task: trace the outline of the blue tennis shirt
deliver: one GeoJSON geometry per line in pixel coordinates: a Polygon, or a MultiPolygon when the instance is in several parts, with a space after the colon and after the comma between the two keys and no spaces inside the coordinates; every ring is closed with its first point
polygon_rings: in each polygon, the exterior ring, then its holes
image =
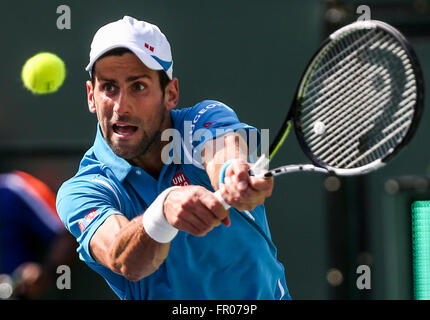
{"type": "Polygon", "coordinates": [[[216,137],[226,132],[239,130],[256,131],[256,129],[240,122],[234,111],[221,102],[206,100],[192,107],[171,111],[173,126],[179,134],[180,143],[172,143],[168,155],[170,160],[164,166],[157,180],[140,168],[129,164],[126,160],[115,155],[103,137],[99,125],[94,145],[85,154],[76,175],[62,185],[57,196],[57,211],[66,228],[76,237],[79,244],[78,251],[80,258],[103,277],[118,296],[122,299],[291,299],[286,284],[283,265],[277,260],[277,251],[272,241],[263,204],[250,212],[250,216],[230,208],[231,227],[222,225],[215,228],[203,237],[197,237],[182,231],[173,239],[168,256],[158,270],[137,282],[132,282],[95,261],[91,255],[89,245],[91,238],[98,228],[110,215],[122,214],[130,220],[143,213],[163,190],[174,185],[182,186],[187,184],[200,185],[214,192],[209,178],[201,163],[200,154],[202,146],[207,139],[216,137]]]}

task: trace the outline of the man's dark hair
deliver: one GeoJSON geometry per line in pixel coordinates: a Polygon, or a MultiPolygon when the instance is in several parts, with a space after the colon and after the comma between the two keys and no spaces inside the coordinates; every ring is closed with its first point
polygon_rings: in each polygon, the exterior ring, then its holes
{"type": "MultiPolygon", "coordinates": [[[[134,53],[130,50],[126,48],[115,48],[101,55],[93,65],[91,73],[91,80],[94,86],[95,79],[94,76],[95,75],[95,71],[96,63],[98,60],[109,56],[120,56],[126,53],[134,53]]],[[[164,92],[166,87],[170,81],[170,80],[165,71],[163,70],[159,70],[157,71],[159,78],[160,87],[161,89],[164,97],[164,92]]]]}

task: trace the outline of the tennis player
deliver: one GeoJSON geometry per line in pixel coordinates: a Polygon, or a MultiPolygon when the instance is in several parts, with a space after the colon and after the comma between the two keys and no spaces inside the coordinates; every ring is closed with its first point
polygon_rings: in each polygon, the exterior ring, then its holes
{"type": "Polygon", "coordinates": [[[203,101],[190,108],[175,109],[179,96],[178,79],[173,77],[173,64],[170,46],[166,38],[157,26],[126,16],[124,18],[101,27],[93,38],[87,70],[92,78],[86,84],[89,110],[97,115],[98,125],[94,144],[83,157],[77,174],[62,185],[57,196],[57,207],[61,220],[78,241],[80,258],[103,277],[121,299],[289,299],[283,265],[278,261],[276,248],[271,239],[263,203],[273,190],[273,180],[248,176],[250,165],[248,140],[237,131],[251,132],[256,129],[239,121],[234,111],[221,102],[209,100],[203,101]],[[220,187],[223,198],[232,208],[226,211],[214,194],[220,187]]]}

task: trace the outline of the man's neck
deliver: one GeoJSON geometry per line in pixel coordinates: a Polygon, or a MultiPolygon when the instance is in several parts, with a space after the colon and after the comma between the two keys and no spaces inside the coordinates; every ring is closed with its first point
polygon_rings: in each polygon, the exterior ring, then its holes
{"type": "Polygon", "coordinates": [[[171,117],[169,112],[165,118],[165,120],[161,127],[160,136],[155,138],[154,142],[145,153],[145,154],[134,159],[129,162],[133,165],[139,167],[156,179],[158,180],[160,174],[164,165],[162,160],[161,153],[163,149],[170,141],[161,141],[161,136],[163,131],[169,128],[172,128],[172,122],[171,117]]]}

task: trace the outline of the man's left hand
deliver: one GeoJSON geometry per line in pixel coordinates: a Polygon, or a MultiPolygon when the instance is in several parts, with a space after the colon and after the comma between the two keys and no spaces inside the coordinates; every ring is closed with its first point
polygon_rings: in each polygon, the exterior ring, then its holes
{"type": "Polygon", "coordinates": [[[221,194],[224,200],[231,206],[240,211],[248,210],[252,210],[257,206],[263,204],[266,198],[271,196],[274,185],[273,177],[267,178],[257,178],[253,176],[249,176],[248,171],[253,164],[242,162],[239,160],[234,160],[228,167],[225,173],[224,184],[220,185],[221,194]]]}

